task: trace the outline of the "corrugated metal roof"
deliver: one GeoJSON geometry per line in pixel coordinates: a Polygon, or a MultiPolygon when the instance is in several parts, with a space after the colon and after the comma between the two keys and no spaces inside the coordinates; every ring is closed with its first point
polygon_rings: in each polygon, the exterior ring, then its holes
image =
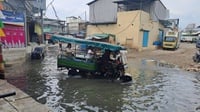
{"type": "Polygon", "coordinates": [[[99,0],[94,0],[86,4],[89,5],[90,5],[99,0]]]}
{"type": "MultiPolygon", "coordinates": [[[[146,3],[150,3],[154,1],[160,1],[163,6],[166,8],[165,6],[161,1],[162,0],[113,0],[114,3],[122,4],[126,5],[135,4],[146,3]]],[[[93,2],[95,2],[94,0],[93,2]]]]}
{"type": "Polygon", "coordinates": [[[94,34],[86,38],[87,39],[91,40],[92,39],[102,40],[103,39],[107,39],[111,37],[115,39],[113,40],[117,39],[115,38],[116,36],[112,34],[108,34],[104,33],[102,34],[94,34]]]}
{"type": "Polygon", "coordinates": [[[146,2],[152,2],[157,0],[113,0],[114,3],[123,4],[138,4],[146,2]]]}
{"type": "MultiPolygon", "coordinates": [[[[123,4],[137,3],[146,2],[150,2],[155,1],[157,0],[112,0],[114,3],[123,4]]],[[[99,0],[94,0],[86,4],[89,5],[90,5],[96,2],[97,1],[99,0]]]]}

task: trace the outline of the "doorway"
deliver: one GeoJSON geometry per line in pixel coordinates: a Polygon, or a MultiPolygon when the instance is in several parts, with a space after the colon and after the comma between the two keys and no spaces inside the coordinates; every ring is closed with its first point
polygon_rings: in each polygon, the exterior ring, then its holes
{"type": "Polygon", "coordinates": [[[143,31],[143,42],[142,47],[148,47],[149,35],[149,31],[143,31]]]}

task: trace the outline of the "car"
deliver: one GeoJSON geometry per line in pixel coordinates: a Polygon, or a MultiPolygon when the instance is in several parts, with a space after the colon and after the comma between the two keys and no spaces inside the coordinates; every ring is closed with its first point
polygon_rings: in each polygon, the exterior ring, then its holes
{"type": "Polygon", "coordinates": [[[196,48],[200,48],[200,37],[196,42],[196,48]]]}
{"type": "Polygon", "coordinates": [[[45,56],[45,51],[46,53],[45,48],[46,47],[35,47],[33,51],[31,53],[31,59],[43,59],[45,56]]]}

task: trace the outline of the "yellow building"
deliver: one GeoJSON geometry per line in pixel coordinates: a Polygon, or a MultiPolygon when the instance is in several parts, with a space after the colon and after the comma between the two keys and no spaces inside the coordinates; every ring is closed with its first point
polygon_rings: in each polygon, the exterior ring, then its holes
{"type": "MultiPolygon", "coordinates": [[[[119,43],[129,48],[134,48],[138,50],[153,49],[154,49],[158,46],[153,45],[154,42],[160,40],[162,37],[164,33],[164,26],[157,20],[152,19],[152,16],[150,10],[149,12],[144,10],[126,10],[124,11],[117,11],[116,21],[114,21],[111,23],[107,23],[106,21],[104,25],[101,20],[96,19],[98,16],[100,19],[99,15],[95,16],[92,12],[93,17],[90,16],[90,19],[93,20],[91,25],[88,25],[87,30],[87,35],[98,34],[104,33],[116,35],[116,43],[119,43]],[[94,17],[96,20],[95,22],[94,17]]],[[[98,2],[103,2],[103,0],[98,0],[91,2],[91,3],[98,2]]],[[[90,6],[90,12],[93,7],[90,6]]],[[[95,11],[98,13],[96,15],[98,14],[99,11],[95,11]]],[[[92,5],[90,3],[88,5],[92,5]]],[[[94,9],[92,10],[96,10],[98,9],[94,9]]],[[[97,7],[97,3],[96,6],[94,7],[97,7]]],[[[116,19],[111,19],[114,20],[116,19]]]]}

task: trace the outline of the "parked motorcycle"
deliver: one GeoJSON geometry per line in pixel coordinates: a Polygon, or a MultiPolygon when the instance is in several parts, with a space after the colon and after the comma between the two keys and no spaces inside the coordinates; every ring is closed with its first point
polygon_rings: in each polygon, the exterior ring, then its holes
{"type": "Polygon", "coordinates": [[[200,47],[193,57],[193,61],[197,63],[199,63],[200,61],[200,47]]]}

